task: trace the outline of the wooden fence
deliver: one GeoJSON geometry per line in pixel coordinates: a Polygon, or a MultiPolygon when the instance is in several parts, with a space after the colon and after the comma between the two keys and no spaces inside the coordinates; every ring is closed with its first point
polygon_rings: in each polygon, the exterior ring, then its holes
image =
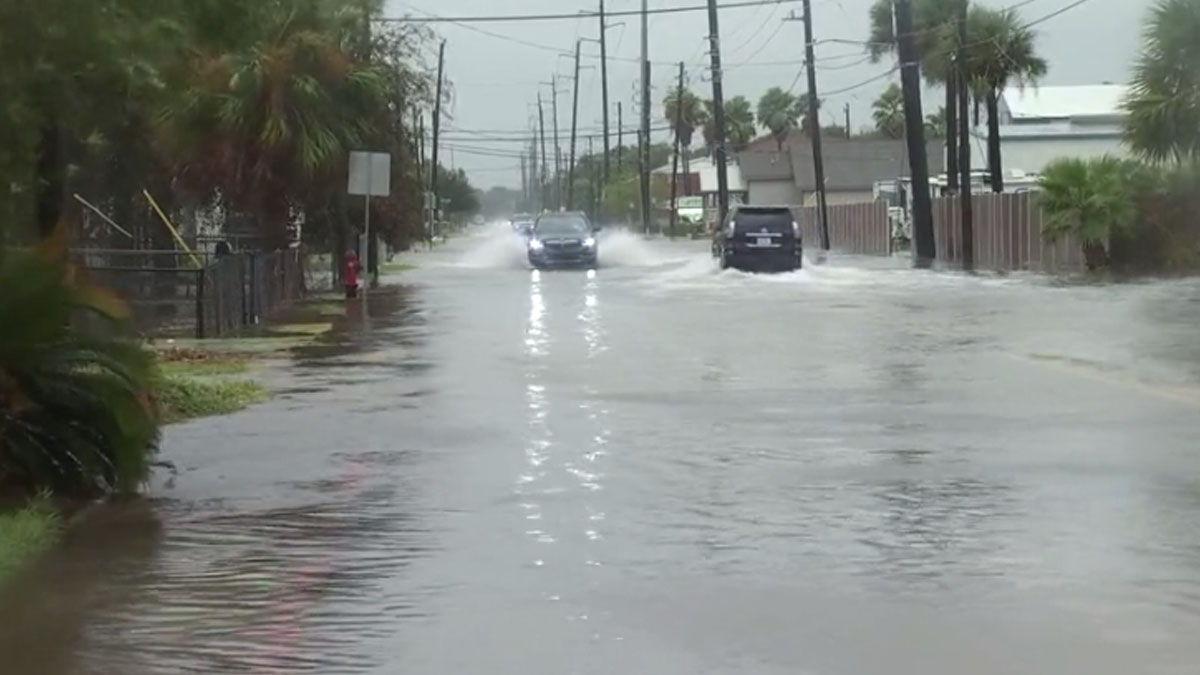
{"type": "MultiPolygon", "coordinates": [[[[1042,237],[1042,215],[1036,192],[996,194],[977,194],[973,196],[974,232],[974,262],[977,269],[1012,271],[1021,270],[1055,273],[1080,271],[1085,267],[1081,244],[1073,237],[1064,237],[1054,244],[1046,244],[1042,237]]],[[[961,196],[934,199],[933,219],[938,261],[953,266],[962,265],[961,196]]]]}
{"type": "MultiPolygon", "coordinates": [[[[885,202],[878,201],[853,204],[841,204],[827,206],[831,249],[848,253],[876,255],[889,255],[891,251],[891,227],[885,202]]],[[[796,220],[801,227],[805,250],[815,251],[821,248],[821,236],[816,207],[795,207],[796,220]]]]}

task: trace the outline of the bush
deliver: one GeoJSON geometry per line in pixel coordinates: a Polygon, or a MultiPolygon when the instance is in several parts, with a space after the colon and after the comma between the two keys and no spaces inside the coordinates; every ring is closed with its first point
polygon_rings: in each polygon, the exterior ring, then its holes
{"type": "Polygon", "coordinates": [[[16,512],[0,514],[0,583],[36,556],[47,549],[56,541],[61,525],[61,518],[46,496],[39,496],[26,507],[16,512]]]}
{"type": "Polygon", "coordinates": [[[1042,192],[1040,201],[1044,216],[1042,233],[1045,240],[1052,243],[1067,235],[1078,237],[1083,247],[1088,268],[1093,270],[1109,264],[1109,244],[1113,237],[1130,232],[1138,223],[1138,200],[1141,195],[1152,194],[1157,190],[1159,178],[1151,168],[1139,163],[1106,156],[1098,159],[1063,158],[1055,161],[1045,168],[1039,181],[1042,192]]]}
{"type": "Polygon", "coordinates": [[[0,262],[0,400],[0,486],[31,491],[46,488],[60,495],[86,497],[136,490],[147,477],[158,439],[158,420],[148,393],[154,367],[153,355],[127,338],[122,304],[101,291],[73,280],[73,269],[44,253],[9,253],[0,262]]]}

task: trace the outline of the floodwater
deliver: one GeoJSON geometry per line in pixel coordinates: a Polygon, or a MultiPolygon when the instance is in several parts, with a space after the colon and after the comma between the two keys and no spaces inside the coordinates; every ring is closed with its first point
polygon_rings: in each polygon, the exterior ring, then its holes
{"type": "Polygon", "coordinates": [[[1200,282],[1086,285],[1021,275],[980,277],[910,270],[900,261],[834,256],[795,274],[761,277],[714,270],[703,243],[646,242],[622,232],[603,237],[599,270],[534,272],[508,234],[490,231],[414,257],[421,267],[400,277],[324,344],[306,349],[271,376],[281,395],[244,413],[171,428],[162,454],[179,468],[156,479],[149,502],[104,508],[2,601],[0,643],[5,675],[235,673],[570,675],[576,673],[889,675],[1200,673],[1200,282]]]}

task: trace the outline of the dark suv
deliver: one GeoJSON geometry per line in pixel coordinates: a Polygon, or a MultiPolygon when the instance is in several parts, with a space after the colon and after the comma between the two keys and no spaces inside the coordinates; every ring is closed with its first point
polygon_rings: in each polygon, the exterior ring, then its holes
{"type": "Polygon", "coordinates": [[[754,272],[785,272],[800,269],[802,265],[802,245],[800,229],[789,206],[763,206],[737,205],[730,212],[722,228],[714,236],[713,255],[720,260],[722,269],[732,268],[754,272]]]}
{"type": "Polygon", "coordinates": [[[579,266],[594,266],[597,261],[597,244],[595,236],[595,229],[585,214],[577,212],[559,212],[540,215],[534,225],[527,244],[529,263],[536,267],[579,266]]]}

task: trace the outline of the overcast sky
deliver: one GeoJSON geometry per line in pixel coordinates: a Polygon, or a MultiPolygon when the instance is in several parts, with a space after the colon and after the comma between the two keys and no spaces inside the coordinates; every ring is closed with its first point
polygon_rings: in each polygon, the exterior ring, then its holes
{"type": "MultiPolygon", "coordinates": [[[[536,118],[536,98],[540,90],[546,100],[547,135],[551,127],[548,80],[557,73],[559,81],[559,120],[565,154],[570,121],[572,58],[576,38],[598,38],[599,22],[596,18],[535,22],[460,24],[438,23],[431,27],[447,41],[446,74],[454,89],[451,121],[447,121],[443,162],[466,169],[477,187],[520,186],[518,151],[528,146],[498,139],[529,131],[536,118]]],[[[1037,25],[1039,51],[1051,65],[1043,85],[1091,84],[1125,81],[1137,50],[1140,21],[1153,0],[1087,0],[1082,5],[1037,25]]],[[[782,20],[801,5],[784,0],[773,5],[721,10],[720,31],[726,69],[725,96],[744,95],[754,101],[771,85],[805,91],[804,80],[797,81],[803,55],[803,23],[782,20]]],[[[869,125],[871,101],[898,75],[887,75],[895,60],[870,64],[861,46],[821,40],[865,40],[868,33],[868,9],[873,0],[813,0],[819,85],[823,102],[823,123],[841,122],[844,105],[849,103],[854,127],[869,125]]],[[[707,99],[712,93],[705,68],[707,15],[703,12],[651,16],[649,27],[654,102],[659,101],[676,80],[679,60],[686,61],[688,83],[707,99]]],[[[557,13],[598,9],[596,0],[390,0],[391,16],[458,16],[557,13]]],[[[610,20],[609,43],[610,105],[623,101],[626,127],[637,126],[635,99],[638,80],[639,18],[623,17],[610,20]]],[[[579,125],[590,133],[601,126],[601,97],[598,45],[584,41],[579,100],[579,125]]],[[[1077,0],[973,0],[994,7],[1018,6],[1023,18],[1035,22],[1077,0]]],[[[703,5],[703,0],[649,0],[650,8],[703,5]]],[[[608,11],[637,10],[641,0],[607,0],[608,11]]],[[[652,124],[661,125],[661,108],[655,103],[652,124]]],[[[926,99],[926,109],[937,109],[937,99],[926,99]]],[[[579,153],[587,152],[586,140],[580,140],[579,153]]]]}

